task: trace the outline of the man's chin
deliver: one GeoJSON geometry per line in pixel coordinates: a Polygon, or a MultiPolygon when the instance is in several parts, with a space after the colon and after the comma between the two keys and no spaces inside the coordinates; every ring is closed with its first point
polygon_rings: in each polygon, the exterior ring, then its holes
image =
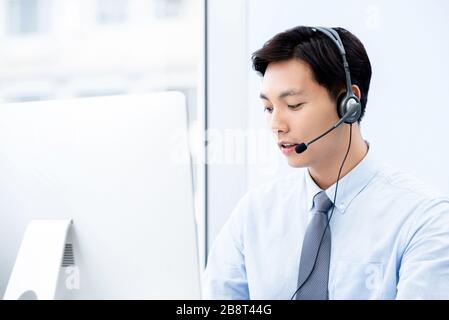
{"type": "Polygon", "coordinates": [[[303,160],[305,159],[300,159],[297,157],[293,158],[288,158],[287,161],[289,166],[293,168],[301,168],[308,167],[308,164],[303,160]]]}

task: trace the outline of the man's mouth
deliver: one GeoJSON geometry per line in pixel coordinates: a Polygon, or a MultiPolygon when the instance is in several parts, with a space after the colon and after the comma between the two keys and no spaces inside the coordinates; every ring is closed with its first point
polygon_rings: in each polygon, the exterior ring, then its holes
{"type": "Polygon", "coordinates": [[[289,142],[285,141],[281,141],[278,143],[279,147],[284,148],[290,148],[297,145],[297,143],[289,142]]]}
{"type": "Polygon", "coordinates": [[[296,143],[290,142],[286,142],[282,141],[278,143],[278,144],[284,155],[288,155],[294,151],[296,145],[299,145],[296,143]]]}
{"type": "Polygon", "coordinates": [[[296,144],[288,143],[286,144],[281,144],[281,147],[284,148],[288,148],[298,145],[296,144]]]}

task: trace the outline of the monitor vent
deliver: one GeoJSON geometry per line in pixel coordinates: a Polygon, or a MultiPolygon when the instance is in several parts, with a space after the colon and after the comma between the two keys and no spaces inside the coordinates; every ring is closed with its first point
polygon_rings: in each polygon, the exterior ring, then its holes
{"type": "Polygon", "coordinates": [[[67,267],[75,265],[74,258],[73,249],[73,245],[69,243],[68,242],[65,246],[65,248],[62,263],[62,267],[67,267]]]}

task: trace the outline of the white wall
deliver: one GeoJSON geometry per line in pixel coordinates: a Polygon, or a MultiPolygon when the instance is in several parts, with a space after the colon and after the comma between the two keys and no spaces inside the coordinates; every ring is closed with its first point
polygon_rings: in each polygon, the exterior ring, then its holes
{"type": "Polygon", "coordinates": [[[246,173],[244,140],[237,137],[246,127],[248,92],[247,88],[248,64],[245,27],[246,19],[246,2],[239,0],[228,0],[226,1],[207,1],[207,62],[206,69],[207,85],[206,89],[207,113],[207,134],[208,140],[207,151],[207,243],[209,248],[232,209],[246,190],[246,173]]]}

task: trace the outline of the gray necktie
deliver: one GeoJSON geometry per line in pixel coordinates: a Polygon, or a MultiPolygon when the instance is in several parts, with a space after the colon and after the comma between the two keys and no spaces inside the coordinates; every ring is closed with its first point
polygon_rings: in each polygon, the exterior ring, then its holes
{"type": "Polygon", "coordinates": [[[302,285],[296,296],[296,300],[324,300],[328,299],[328,284],[329,268],[331,248],[331,238],[330,227],[326,228],[328,217],[327,213],[333,204],[324,191],[320,191],[314,198],[313,218],[309,223],[305,234],[302,248],[299,271],[298,282],[298,288],[302,285]],[[325,234],[320,246],[320,242],[324,232],[325,234]],[[316,258],[315,267],[313,266],[316,258]]]}

